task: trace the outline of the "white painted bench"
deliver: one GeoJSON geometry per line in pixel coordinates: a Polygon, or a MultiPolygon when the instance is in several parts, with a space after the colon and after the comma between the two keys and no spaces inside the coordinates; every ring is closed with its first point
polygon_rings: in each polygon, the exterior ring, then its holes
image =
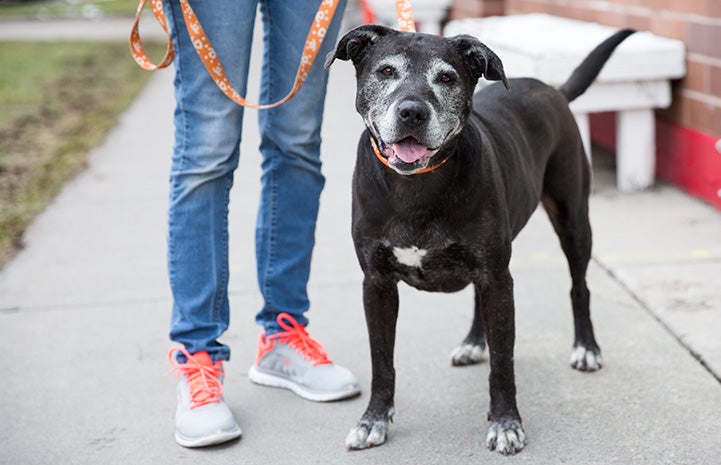
{"type": "MultiPolygon", "coordinates": [[[[569,106],[576,118],[586,151],[590,155],[589,113],[617,111],[616,126],[616,173],[618,189],[625,192],[645,189],[653,184],[655,171],[655,122],[653,108],[667,108],[671,102],[670,80],[685,75],[685,47],[681,41],[663,38],[647,32],[640,32],[631,36],[616,49],[594,84],[569,106]]],[[[610,27],[542,14],[530,14],[485,18],[456,20],[447,24],[443,35],[470,34],[478,38],[498,54],[502,61],[508,77],[534,77],[553,86],[560,86],[594,47],[617,30],[610,27]]]]}

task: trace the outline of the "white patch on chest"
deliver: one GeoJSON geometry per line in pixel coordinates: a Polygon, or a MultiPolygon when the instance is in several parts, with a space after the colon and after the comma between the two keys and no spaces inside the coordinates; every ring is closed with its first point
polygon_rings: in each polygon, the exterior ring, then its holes
{"type": "Polygon", "coordinates": [[[414,267],[421,268],[421,264],[423,257],[427,255],[427,250],[413,246],[406,248],[393,247],[393,253],[399,263],[410,267],[414,267]]]}

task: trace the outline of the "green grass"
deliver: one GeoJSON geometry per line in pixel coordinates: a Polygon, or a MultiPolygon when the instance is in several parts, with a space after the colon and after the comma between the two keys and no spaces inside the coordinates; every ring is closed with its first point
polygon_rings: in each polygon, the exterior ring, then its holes
{"type": "Polygon", "coordinates": [[[33,1],[7,0],[0,0],[0,17],[25,17],[36,18],[75,17],[91,14],[100,13],[104,15],[133,15],[138,5],[138,0],[76,0],[72,1],[54,0],[37,0],[33,1]]]}
{"type": "MultiPolygon", "coordinates": [[[[0,42],[0,266],[21,246],[21,236],[30,221],[43,210],[68,179],[85,165],[89,151],[96,146],[115,124],[120,113],[128,106],[150,77],[150,73],[140,70],[131,58],[126,43],[58,42],[0,42]]],[[[148,44],[149,54],[154,58],[162,55],[164,45],[148,44]]]]}

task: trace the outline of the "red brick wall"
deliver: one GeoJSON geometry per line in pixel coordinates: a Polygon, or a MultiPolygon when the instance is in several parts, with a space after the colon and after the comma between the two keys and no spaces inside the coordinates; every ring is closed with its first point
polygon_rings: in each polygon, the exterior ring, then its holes
{"type": "MultiPolygon", "coordinates": [[[[659,35],[684,41],[687,47],[687,76],[674,85],[673,105],[670,109],[660,111],[659,114],[681,125],[715,137],[721,137],[721,0],[504,0],[504,14],[540,12],[604,24],[615,27],[630,27],[640,30],[647,30],[659,35]]],[[[476,11],[485,11],[487,5],[498,11],[498,0],[455,0],[450,17],[490,16],[476,11]]]]}

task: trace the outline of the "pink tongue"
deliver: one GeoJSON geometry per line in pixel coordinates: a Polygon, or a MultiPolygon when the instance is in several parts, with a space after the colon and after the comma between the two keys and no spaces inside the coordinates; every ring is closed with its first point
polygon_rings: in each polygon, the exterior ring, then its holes
{"type": "Polygon", "coordinates": [[[420,144],[411,138],[407,138],[398,142],[390,144],[390,147],[401,160],[406,163],[412,163],[420,159],[429,152],[426,146],[420,144]]]}

